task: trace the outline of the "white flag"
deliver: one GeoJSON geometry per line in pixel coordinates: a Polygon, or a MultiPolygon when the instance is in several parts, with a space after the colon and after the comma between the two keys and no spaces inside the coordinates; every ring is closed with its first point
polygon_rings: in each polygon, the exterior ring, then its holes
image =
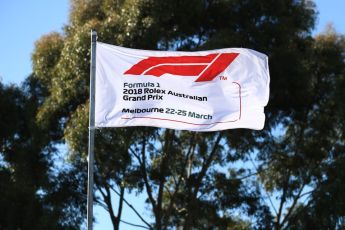
{"type": "Polygon", "coordinates": [[[124,48],[97,42],[96,55],[96,84],[95,123],[97,127],[151,126],[194,131],[213,131],[237,128],[262,129],[265,121],[264,106],[268,104],[269,94],[269,78],[268,59],[266,55],[249,49],[233,48],[195,52],[151,51],[124,48]]]}

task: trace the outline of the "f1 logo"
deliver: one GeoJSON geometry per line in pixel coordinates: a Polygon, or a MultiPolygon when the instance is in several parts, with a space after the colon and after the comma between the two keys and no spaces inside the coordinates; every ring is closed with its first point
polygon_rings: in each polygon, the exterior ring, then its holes
{"type": "Polygon", "coordinates": [[[215,53],[211,54],[202,56],[175,56],[149,57],[145,59],[140,61],[125,72],[124,74],[139,75],[150,75],[158,77],[162,76],[164,74],[169,74],[183,76],[197,76],[196,82],[204,82],[211,81],[215,78],[221,73],[235,60],[239,53],[215,53]]]}

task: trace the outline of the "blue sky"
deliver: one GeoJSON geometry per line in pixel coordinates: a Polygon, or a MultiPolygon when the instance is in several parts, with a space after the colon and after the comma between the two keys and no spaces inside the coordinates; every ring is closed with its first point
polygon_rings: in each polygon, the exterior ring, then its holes
{"type": "MultiPolygon", "coordinates": [[[[61,28],[68,22],[69,0],[0,0],[0,78],[3,83],[8,84],[12,83],[18,84],[24,80],[31,72],[31,54],[34,48],[34,43],[43,35],[54,31],[61,32],[61,28]]],[[[325,28],[326,24],[332,22],[337,31],[345,34],[345,0],[316,0],[319,16],[315,33],[319,33],[325,28]]],[[[110,221],[106,213],[99,208],[95,208],[95,215],[97,219],[95,230],[104,230],[111,229],[110,221]]],[[[133,194],[128,198],[134,206],[138,205],[141,212],[145,212],[145,210],[142,199],[135,198],[133,194]]],[[[124,219],[131,222],[140,223],[131,211],[127,208],[123,214],[124,219]]],[[[136,229],[127,226],[122,229],[136,229]]]]}
{"type": "Polygon", "coordinates": [[[33,51],[35,41],[39,39],[43,34],[46,34],[52,31],[61,31],[62,26],[67,23],[68,19],[69,5],[69,0],[0,0],[0,76],[4,83],[21,83],[31,72],[31,54],[33,51]]]}
{"type": "MultiPolygon", "coordinates": [[[[34,48],[34,43],[44,34],[54,31],[61,31],[62,26],[68,22],[69,0],[14,0],[0,0],[0,77],[3,83],[20,83],[31,73],[31,54],[34,48]]],[[[345,0],[316,0],[319,12],[319,19],[317,25],[316,32],[320,32],[328,22],[332,22],[337,30],[342,33],[345,33],[345,0]]]]}

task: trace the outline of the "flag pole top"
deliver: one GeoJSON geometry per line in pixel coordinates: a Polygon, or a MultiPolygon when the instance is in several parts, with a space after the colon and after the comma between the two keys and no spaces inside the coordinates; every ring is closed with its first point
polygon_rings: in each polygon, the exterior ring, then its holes
{"type": "Polygon", "coordinates": [[[96,42],[97,38],[97,33],[95,29],[92,29],[91,32],[92,42],[96,42]]]}

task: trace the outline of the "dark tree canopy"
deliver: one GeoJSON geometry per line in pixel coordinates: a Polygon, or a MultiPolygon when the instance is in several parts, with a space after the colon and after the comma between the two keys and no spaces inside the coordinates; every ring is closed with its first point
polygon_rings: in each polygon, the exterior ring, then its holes
{"type": "Polygon", "coordinates": [[[36,122],[36,115],[38,107],[43,103],[45,91],[34,76],[29,76],[20,88],[14,85],[6,86],[0,83],[0,105],[1,109],[0,118],[0,195],[0,206],[3,211],[0,217],[0,229],[78,229],[83,220],[83,208],[81,195],[83,187],[76,183],[76,178],[73,179],[73,171],[62,168],[55,172],[54,163],[54,156],[58,151],[51,141],[50,136],[46,135],[39,127],[36,122]]]}

